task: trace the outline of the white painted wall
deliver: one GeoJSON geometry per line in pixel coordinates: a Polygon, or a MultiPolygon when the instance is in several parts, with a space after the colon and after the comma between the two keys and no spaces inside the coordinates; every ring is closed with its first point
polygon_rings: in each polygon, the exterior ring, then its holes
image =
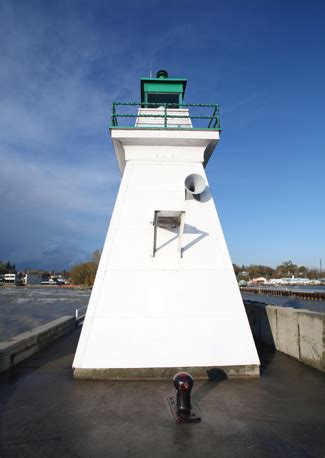
{"type": "Polygon", "coordinates": [[[217,213],[209,189],[203,166],[205,152],[219,137],[218,132],[196,132],[128,130],[121,131],[117,129],[111,132],[119,162],[124,173],[103,251],[96,279],[73,365],[76,368],[148,368],[163,367],[257,365],[259,361],[217,213]],[[153,219],[155,210],[185,210],[185,228],[182,247],[182,258],[177,256],[178,230],[158,229],[157,254],[152,258],[153,238],[153,219]],[[207,188],[201,201],[185,199],[184,180],[190,173],[200,173],[206,181],[207,188]]]}

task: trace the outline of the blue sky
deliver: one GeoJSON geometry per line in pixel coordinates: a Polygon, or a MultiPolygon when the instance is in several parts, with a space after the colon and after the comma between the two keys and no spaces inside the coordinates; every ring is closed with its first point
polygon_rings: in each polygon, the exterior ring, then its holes
{"type": "Polygon", "coordinates": [[[1,55],[0,78],[0,259],[15,262],[19,268],[36,267],[61,269],[88,258],[92,251],[102,247],[119,184],[120,178],[107,128],[112,101],[139,101],[139,78],[164,67],[171,77],[188,78],[186,101],[196,103],[219,103],[221,107],[222,138],[207,168],[207,173],[233,262],[240,264],[260,263],[274,266],[286,260],[309,266],[318,266],[320,256],[325,261],[325,165],[324,116],[325,96],[325,2],[314,0],[309,2],[256,0],[198,1],[68,1],[0,0],[0,43],[1,55]]]}

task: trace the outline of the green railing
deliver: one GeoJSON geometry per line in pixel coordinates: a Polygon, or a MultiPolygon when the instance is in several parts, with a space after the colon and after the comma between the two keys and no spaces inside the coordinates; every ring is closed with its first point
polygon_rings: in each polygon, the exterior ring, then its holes
{"type": "Polygon", "coordinates": [[[112,107],[111,124],[111,128],[164,128],[176,128],[178,126],[168,125],[168,120],[173,118],[182,119],[190,119],[192,126],[184,124],[178,128],[204,129],[215,130],[221,131],[219,111],[219,105],[215,104],[197,104],[151,103],[144,104],[133,102],[113,102],[112,107]],[[161,118],[163,122],[155,126],[142,126],[131,125],[127,121],[141,118],[161,118]],[[159,112],[147,114],[138,110],[138,108],[147,108],[151,109],[160,108],[159,112]],[[190,109],[188,114],[175,114],[175,112],[170,112],[171,109],[186,109],[190,109]],[[163,113],[161,109],[163,107],[163,113]]]}

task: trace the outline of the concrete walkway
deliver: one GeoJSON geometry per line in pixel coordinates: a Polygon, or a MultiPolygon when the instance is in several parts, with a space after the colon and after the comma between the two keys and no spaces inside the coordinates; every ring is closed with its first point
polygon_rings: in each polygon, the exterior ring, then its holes
{"type": "Polygon", "coordinates": [[[260,352],[262,367],[262,377],[258,380],[233,380],[197,381],[193,389],[193,399],[201,410],[202,422],[198,424],[176,424],[167,406],[166,397],[175,393],[171,382],[114,382],[73,380],[71,366],[79,335],[79,329],[57,341],[45,350],[27,360],[11,371],[1,376],[0,395],[0,458],[11,457],[201,457],[325,457],[325,378],[323,374],[296,361],[278,352],[273,353],[264,348],[260,352]]]}

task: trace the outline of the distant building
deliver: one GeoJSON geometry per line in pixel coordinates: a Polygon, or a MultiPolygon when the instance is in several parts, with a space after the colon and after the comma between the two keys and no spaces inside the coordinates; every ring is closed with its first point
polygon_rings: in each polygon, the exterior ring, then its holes
{"type": "Polygon", "coordinates": [[[3,282],[7,284],[15,284],[16,282],[16,274],[14,273],[8,273],[3,275],[3,282]]]}
{"type": "Polygon", "coordinates": [[[20,286],[31,285],[40,285],[41,283],[41,275],[37,274],[31,274],[23,272],[19,272],[15,273],[10,273],[4,274],[0,276],[0,283],[16,285],[20,286]]]}
{"type": "Polygon", "coordinates": [[[42,281],[41,275],[39,274],[31,273],[27,273],[26,276],[26,284],[31,285],[40,285],[42,281]]]}
{"type": "Polygon", "coordinates": [[[252,284],[266,284],[267,282],[266,278],[262,277],[257,277],[259,278],[255,278],[249,283],[252,284]]]}
{"type": "Polygon", "coordinates": [[[239,275],[242,276],[249,276],[249,272],[245,271],[241,271],[240,273],[239,271],[239,275]]]}

